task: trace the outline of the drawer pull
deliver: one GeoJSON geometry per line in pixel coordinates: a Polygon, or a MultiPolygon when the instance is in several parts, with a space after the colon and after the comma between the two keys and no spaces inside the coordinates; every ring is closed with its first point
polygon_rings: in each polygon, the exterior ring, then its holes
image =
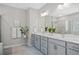
{"type": "Polygon", "coordinates": [[[57,49],[57,47],[58,46],[54,45],[54,49],[57,49]]]}
{"type": "Polygon", "coordinates": [[[72,48],[79,49],[79,47],[72,46],[72,48]]]}

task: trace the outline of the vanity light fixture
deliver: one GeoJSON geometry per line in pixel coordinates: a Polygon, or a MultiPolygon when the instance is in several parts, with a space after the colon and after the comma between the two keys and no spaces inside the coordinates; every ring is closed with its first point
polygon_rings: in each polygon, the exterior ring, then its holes
{"type": "Polygon", "coordinates": [[[58,5],[57,9],[58,8],[59,9],[63,9],[69,7],[69,5],[72,3],[65,3],[62,5],[63,4],[58,5]]]}
{"type": "Polygon", "coordinates": [[[64,2],[63,7],[69,7],[71,3],[65,3],[64,2]]]}
{"type": "Polygon", "coordinates": [[[41,16],[47,16],[48,15],[48,11],[44,11],[46,12],[41,13],[41,16]]]}

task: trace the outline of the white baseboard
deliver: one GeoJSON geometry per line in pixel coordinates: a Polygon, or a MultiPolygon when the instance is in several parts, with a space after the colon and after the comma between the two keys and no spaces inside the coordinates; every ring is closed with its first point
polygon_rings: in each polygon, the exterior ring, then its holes
{"type": "Polygon", "coordinates": [[[17,44],[8,46],[4,46],[4,48],[16,47],[17,46],[28,45],[24,43],[20,43],[22,44],[17,44]]]}

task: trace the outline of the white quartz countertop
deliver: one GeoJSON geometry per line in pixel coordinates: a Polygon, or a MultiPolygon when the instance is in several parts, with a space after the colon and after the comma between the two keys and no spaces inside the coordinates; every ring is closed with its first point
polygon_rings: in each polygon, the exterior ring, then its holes
{"type": "Polygon", "coordinates": [[[38,32],[40,33],[32,33],[35,34],[47,37],[56,39],[57,40],[61,40],[69,42],[71,42],[79,44],[79,35],[67,34],[63,34],[65,35],[61,34],[53,33],[54,34],[50,33],[44,33],[38,32]]]}

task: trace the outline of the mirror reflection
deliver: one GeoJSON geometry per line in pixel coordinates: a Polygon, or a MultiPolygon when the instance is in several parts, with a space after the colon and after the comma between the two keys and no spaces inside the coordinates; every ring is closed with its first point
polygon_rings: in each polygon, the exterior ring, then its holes
{"type": "Polygon", "coordinates": [[[72,14],[60,17],[46,16],[45,17],[45,28],[48,28],[48,32],[53,32],[49,30],[52,28],[55,28],[55,33],[66,34],[79,34],[79,13],[74,13],[72,14]]]}

